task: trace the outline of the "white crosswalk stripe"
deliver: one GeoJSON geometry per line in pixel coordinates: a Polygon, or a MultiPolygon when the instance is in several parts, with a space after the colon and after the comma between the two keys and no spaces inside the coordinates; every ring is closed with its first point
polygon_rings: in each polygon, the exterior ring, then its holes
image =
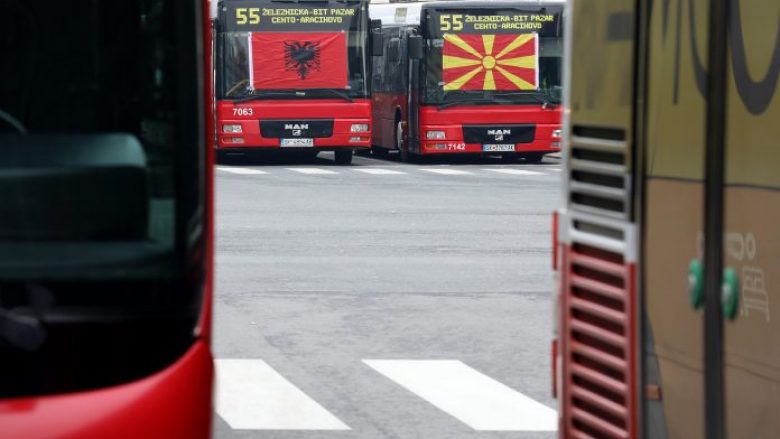
{"type": "Polygon", "coordinates": [[[557,416],[556,411],[520,393],[456,360],[363,360],[366,364],[408,390],[476,430],[491,431],[555,431],[557,427],[557,416]]]}
{"type": "Polygon", "coordinates": [[[535,175],[545,175],[541,172],[524,170],[520,169],[504,168],[492,168],[488,169],[483,169],[483,171],[493,172],[498,173],[513,175],[524,175],[528,176],[535,175]]]}
{"type": "Polygon", "coordinates": [[[304,174],[311,175],[329,175],[338,174],[338,172],[320,168],[305,168],[285,168],[288,170],[304,174]]]}
{"type": "Polygon", "coordinates": [[[355,171],[372,175],[402,175],[407,173],[399,171],[394,170],[379,168],[365,168],[361,169],[355,169],[355,171]]]}
{"type": "Polygon", "coordinates": [[[473,175],[472,172],[462,170],[446,168],[424,168],[420,170],[423,171],[443,175],[473,175]]]}
{"type": "MultiPolygon", "coordinates": [[[[401,360],[367,359],[362,362],[377,372],[377,380],[387,378],[461,422],[478,431],[554,431],[558,428],[556,411],[456,360],[401,360]]],[[[348,426],[261,359],[215,359],[216,389],[215,401],[217,414],[234,430],[351,430],[348,426]]]]}
{"type": "Polygon", "coordinates": [[[263,361],[258,359],[219,359],[215,361],[216,373],[216,411],[231,428],[245,430],[349,430],[350,428],[263,361]]]}
{"type": "Polygon", "coordinates": [[[217,170],[240,175],[261,175],[268,174],[267,172],[259,170],[249,168],[235,167],[218,167],[217,170]]]}

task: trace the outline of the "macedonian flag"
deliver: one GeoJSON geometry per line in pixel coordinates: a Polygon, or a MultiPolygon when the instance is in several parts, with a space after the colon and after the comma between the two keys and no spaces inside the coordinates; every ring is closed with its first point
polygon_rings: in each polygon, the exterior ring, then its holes
{"type": "Polygon", "coordinates": [[[535,32],[516,35],[445,34],[443,50],[443,74],[444,90],[538,90],[538,36],[535,32]]]}

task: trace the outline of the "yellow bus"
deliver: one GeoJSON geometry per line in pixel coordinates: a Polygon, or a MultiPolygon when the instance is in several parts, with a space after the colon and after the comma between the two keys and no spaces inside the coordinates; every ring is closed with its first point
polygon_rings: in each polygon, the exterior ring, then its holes
{"type": "Polygon", "coordinates": [[[555,215],[554,260],[557,277],[557,329],[553,343],[554,390],[559,401],[560,437],[729,438],[780,438],[780,91],[780,0],[572,0],[569,13],[567,91],[564,116],[565,168],[563,205],[555,215]]]}

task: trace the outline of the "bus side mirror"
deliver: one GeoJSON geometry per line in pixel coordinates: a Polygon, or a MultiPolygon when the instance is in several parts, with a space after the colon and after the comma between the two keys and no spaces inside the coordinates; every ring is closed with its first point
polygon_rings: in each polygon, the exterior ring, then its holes
{"type": "Polygon", "coordinates": [[[383,41],[382,34],[380,29],[373,29],[371,33],[371,55],[377,57],[383,55],[383,41]]]}
{"type": "Polygon", "coordinates": [[[423,58],[423,41],[421,36],[417,35],[412,35],[408,37],[408,55],[410,59],[415,60],[419,60],[423,58]]]}

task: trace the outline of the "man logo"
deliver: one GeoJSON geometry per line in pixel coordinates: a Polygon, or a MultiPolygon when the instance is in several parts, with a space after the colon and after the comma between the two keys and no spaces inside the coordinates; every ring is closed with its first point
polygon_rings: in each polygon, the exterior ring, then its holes
{"type": "Polygon", "coordinates": [[[487,134],[494,137],[496,141],[503,141],[505,137],[503,136],[507,135],[511,135],[511,129],[487,129],[487,134]]]}
{"type": "Polygon", "coordinates": [[[285,124],[284,127],[285,130],[307,130],[309,129],[309,125],[305,123],[300,124],[294,123],[296,124],[285,124]]]}
{"type": "Polygon", "coordinates": [[[301,136],[302,132],[302,130],[292,130],[292,135],[295,136],[301,136]]]}

